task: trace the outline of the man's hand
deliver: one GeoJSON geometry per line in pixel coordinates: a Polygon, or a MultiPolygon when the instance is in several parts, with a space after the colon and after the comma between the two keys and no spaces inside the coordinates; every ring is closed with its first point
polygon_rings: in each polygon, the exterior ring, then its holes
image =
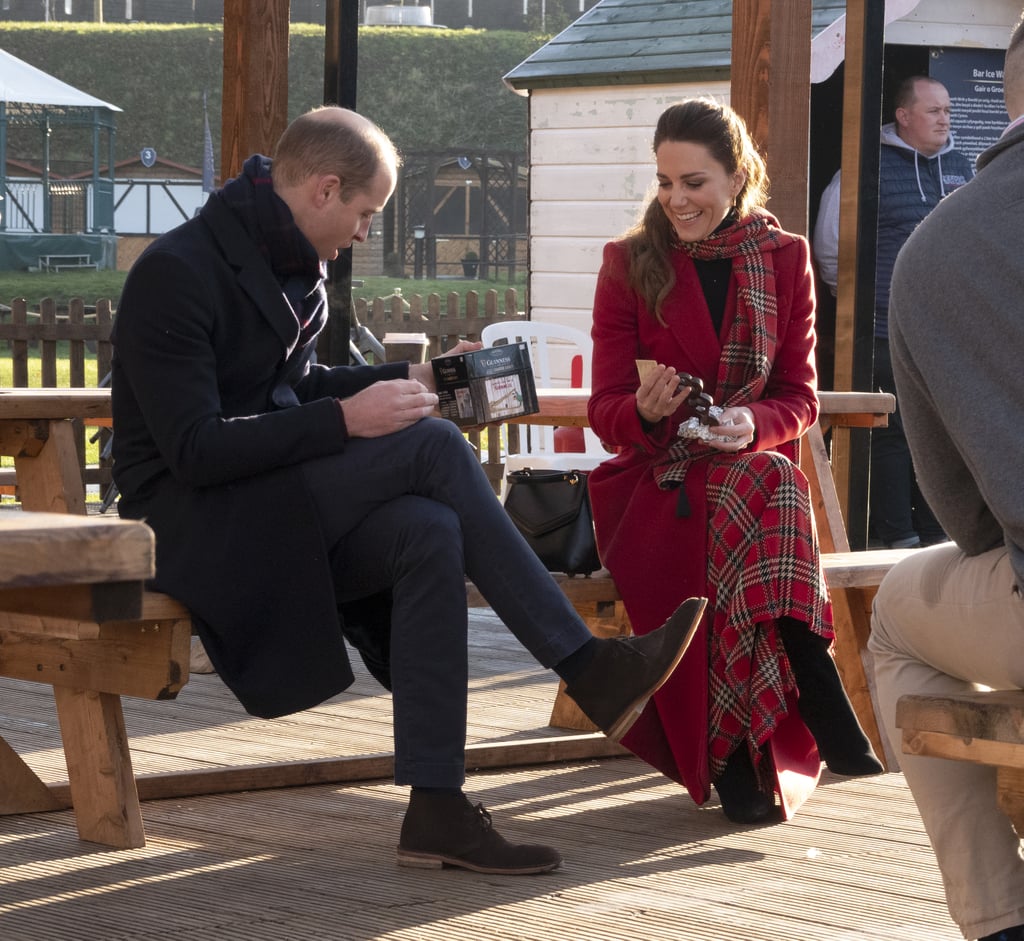
{"type": "Polygon", "coordinates": [[[342,408],[349,436],[367,438],[382,436],[407,428],[435,412],[438,402],[438,396],[418,380],[411,378],[380,381],[341,401],[342,408]]]}
{"type": "MultiPolygon", "coordinates": [[[[410,365],[409,372],[410,379],[419,380],[428,390],[435,390],[436,386],[432,365],[428,363],[410,365]]],[[[483,343],[463,340],[441,355],[445,357],[482,349],[483,343]]]]}

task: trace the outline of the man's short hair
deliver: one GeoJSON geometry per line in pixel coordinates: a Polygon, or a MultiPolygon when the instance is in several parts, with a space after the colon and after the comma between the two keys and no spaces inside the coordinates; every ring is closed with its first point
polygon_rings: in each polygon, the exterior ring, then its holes
{"type": "Polygon", "coordinates": [[[285,185],[298,185],[310,177],[331,174],[338,176],[342,184],[342,198],[347,201],[360,192],[367,191],[382,167],[397,171],[400,160],[393,142],[376,124],[355,112],[334,106],[324,106],[310,111],[294,120],[281,136],[274,151],[272,173],[275,179],[285,185]]]}
{"type": "Polygon", "coordinates": [[[942,86],[941,82],[929,76],[921,74],[917,74],[905,78],[897,88],[894,98],[894,110],[910,108],[917,96],[916,87],[918,82],[925,82],[942,86]]]}

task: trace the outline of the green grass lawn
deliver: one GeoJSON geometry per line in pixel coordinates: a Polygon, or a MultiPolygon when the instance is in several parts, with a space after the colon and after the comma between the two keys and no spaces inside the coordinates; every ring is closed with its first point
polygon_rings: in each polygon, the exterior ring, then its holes
{"type": "MultiPolygon", "coordinates": [[[[52,298],[59,307],[66,306],[70,298],[79,297],[89,306],[99,299],[110,299],[116,309],[127,272],[115,271],[77,271],[55,272],[0,271],[0,305],[9,306],[13,298],[24,297],[31,309],[35,309],[43,298],[52,298]]],[[[466,280],[460,279],[418,280],[389,277],[373,277],[358,279],[364,283],[353,288],[353,296],[370,300],[391,296],[396,288],[400,288],[404,296],[438,294],[444,299],[451,292],[464,294],[471,290],[480,293],[493,289],[502,297],[507,287],[515,287],[522,297],[527,279],[523,272],[511,286],[504,275],[494,280],[466,280]]]]}

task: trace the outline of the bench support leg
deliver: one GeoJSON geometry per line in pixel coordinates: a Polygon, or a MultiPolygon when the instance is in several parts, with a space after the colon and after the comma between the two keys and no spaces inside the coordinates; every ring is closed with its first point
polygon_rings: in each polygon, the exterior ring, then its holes
{"type": "MultiPolygon", "coordinates": [[[[597,603],[581,603],[574,606],[593,634],[598,637],[628,636],[632,631],[621,601],[597,603]]],[[[566,685],[564,681],[560,681],[548,726],[582,732],[598,732],[597,728],[565,692],[566,685]]]]}
{"type": "Polygon", "coordinates": [[[870,632],[870,607],[877,588],[832,589],[831,593],[835,634],[835,660],[845,689],[859,721],[879,760],[890,771],[887,753],[877,721],[862,657],[870,632]]]}
{"type": "Polygon", "coordinates": [[[997,801],[1000,808],[1010,819],[1019,838],[1024,839],[1024,768],[1000,766],[997,770],[997,801]]]}
{"type": "Polygon", "coordinates": [[[58,715],[68,769],[70,788],[80,839],[120,848],[137,848],[145,845],[145,835],[136,785],[133,774],[120,697],[116,695],[85,690],[54,687],[58,715]]]}
{"type": "Polygon", "coordinates": [[[10,746],[7,742],[0,738],[0,814],[14,814],[56,810],[63,809],[62,803],[53,796],[49,789],[10,746]]]}

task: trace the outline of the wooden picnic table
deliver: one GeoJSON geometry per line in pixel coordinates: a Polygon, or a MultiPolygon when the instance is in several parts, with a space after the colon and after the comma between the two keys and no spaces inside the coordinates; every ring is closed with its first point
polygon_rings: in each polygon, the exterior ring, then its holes
{"type": "MultiPolygon", "coordinates": [[[[829,426],[857,427],[884,427],[895,407],[895,397],[890,393],[870,392],[819,391],[821,422],[829,426]]],[[[508,420],[517,423],[583,427],[589,424],[587,417],[587,404],[591,394],[588,388],[546,388],[537,390],[540,412],[508,420]]]]}
{"type": "Polygon", "coordinates": [[[24,510],[85,514],[85,494],[75,441],[73,421],[79,420],[89,425],[109,425],[111,421],[110,389],[0,388],[0,455],[13,456],[20,498],[24,510]]]}

